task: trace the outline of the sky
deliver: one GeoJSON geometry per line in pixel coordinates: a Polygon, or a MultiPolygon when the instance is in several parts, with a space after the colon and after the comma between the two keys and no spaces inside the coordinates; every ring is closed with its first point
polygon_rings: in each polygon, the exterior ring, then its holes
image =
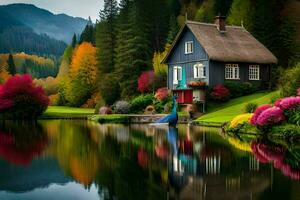
{"type": "Polygon", "coordinates": [[[86,19],[90,16],[94,22],[98,17],[100,9],[102,9],[104,0],[0,0],[0,5],[4,5],[14,3],[24,3],[33,4],[37,6],[38,7],[46,9],[56,14],[64,13],[75,17],[81,17],[86,19]]]}

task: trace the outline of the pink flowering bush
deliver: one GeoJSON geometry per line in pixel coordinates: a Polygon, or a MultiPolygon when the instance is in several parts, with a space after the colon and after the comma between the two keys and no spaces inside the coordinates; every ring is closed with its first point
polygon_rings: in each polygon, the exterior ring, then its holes
{"type": "Polygon", "coordinates": [[[151,90],[151,86],[153,85],[154,79],[154,71],[145,71],[147,72],[143,72],[140,76],[138,80],[138,91],[140,91],[142,93],[146,92],[151,90]]]}
{"type": "Polygon", "coordinates": [[[262,112],[272,107],[271,105],[267,104],[268,105],[263,105],[258,107],[255,111],[254,114],[250,120],[250,124],[255,125],[253,126],[257,125],[257,120],[259,116],[260,116],[262,112]]]}
{"type": "Polygon", "coordinates": [[[155,96],[156,99],[160,101],[164,101],[164,100],[168,99],[169,95],[168,89],[165,87],[164,88],[160,88],[156,91],[155,96]]]}
{"type": "Polygon", "coordinates": [[[31,119],[36,118],[42,114],[47,108],[49,104],[49,99],[42,87],[39,87],[34,84],[30,75],[18,75],[10,78],[4,85],[0,86],[0,113],[4,118],[23,119],[31,119]]]}
{"type": "Polygon", "coordinates": [[[297,91],[297,96],[300,96],[300,88],[298,88],[297,91]]]}
{"type": "Polygon", "coordinates": [[[300,96],[296,96],[298,97],[289,97],[282,99],[281,99],[279,103],[277,103],[282,110],[287,110],[292,109],[298,106],[300,106],[300,96]]]}
{"type": "Polygon", "coordinates": [[[279,124],[285,120],[285,117],[282,110],[280,108],[276,107],[272,107],[265,110],[261,113],[257,119],[256,124],[259,126],[265,126],[279,124]]]}

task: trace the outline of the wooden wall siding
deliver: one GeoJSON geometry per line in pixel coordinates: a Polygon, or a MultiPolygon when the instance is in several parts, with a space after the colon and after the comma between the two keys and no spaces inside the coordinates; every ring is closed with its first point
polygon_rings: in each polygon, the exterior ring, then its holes
{"type": "Polygon", "coordinates": [[[177,42],[177,43],[174,47],[166,63],[172,64],[181,63],[191,62],[195,61],[208,60],[208,56],[207,54],[201,45],[197,40],[192,32],[186,27],[180,38],[177,42]],[[185,54],[185,42],[189,42],[187,41],[193,41],[194,47],[193,53],[191,54],[185,54]]]}
{"type": "MultiPolygon", "coordinates": [[[[231,64],[239,64],[240,75],[240,79],[238,80],[231,80],[229,81],[233,81],[250,82],[262,84],[262,82],[269,82],[270,80],[270,66],[268,65],[260,65],[260,80],[249,80],[249,65],[251,65],[254,63],[234,63],[234,62],[231,64]]],[[[218,62],[214,61],[210,61],[209,66],[210,64],[210,73],[209,86],[212,87],[216,85],[217,84],[224,84],[226,80],[225,79],[225,64],[228,64],[226,63],[218,62]]]]}

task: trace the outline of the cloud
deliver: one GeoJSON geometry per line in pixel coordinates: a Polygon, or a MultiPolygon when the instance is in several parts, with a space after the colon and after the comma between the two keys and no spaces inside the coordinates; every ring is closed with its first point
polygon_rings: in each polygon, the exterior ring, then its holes
{"type": "Polygon", "coordinates": [[[33,4],[37,6],[38,7],[46,9],[56,14],[63,13],[73,16],[78,17],[88,18],[90,16],[94,21],[98,18],[99,12],[102,8],[103,6],[104,0],[0,0],[0,5],[2,5],[14,3],[24,3],[33,4]]]}

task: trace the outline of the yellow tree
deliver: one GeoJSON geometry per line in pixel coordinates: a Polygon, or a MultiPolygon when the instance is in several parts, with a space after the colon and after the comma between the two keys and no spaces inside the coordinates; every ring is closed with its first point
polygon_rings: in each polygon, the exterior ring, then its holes
{"type": "Polygon", "coordinates": [[[96,88],[97,63],[96,56],[96,48],[92,44],[84,42],[75,49],[72,59],[70,67],[70,74],[71,86],[68,92],[67,97],[72,106],[80,106],[88,100],[96,88]]]}

